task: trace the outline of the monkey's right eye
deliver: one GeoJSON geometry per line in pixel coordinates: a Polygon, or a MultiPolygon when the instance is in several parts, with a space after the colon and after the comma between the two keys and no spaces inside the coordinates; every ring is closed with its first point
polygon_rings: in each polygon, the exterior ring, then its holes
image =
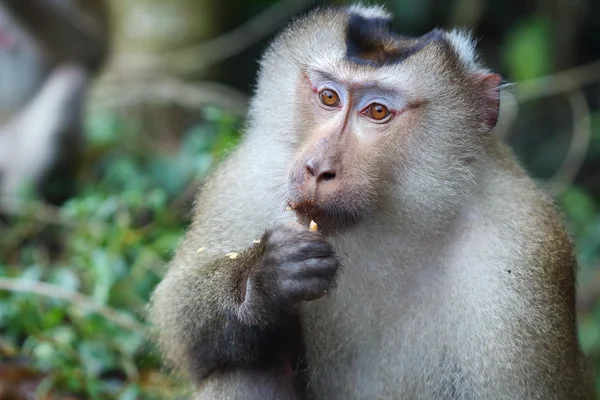
{"type": "Polygon", "coordinates": [[[323,89],[319,94],[320,100],[323,104],[329,107],[334,107],[338,105],[340,101],[338,94],[334,91],[330,89],[323,89]]]}

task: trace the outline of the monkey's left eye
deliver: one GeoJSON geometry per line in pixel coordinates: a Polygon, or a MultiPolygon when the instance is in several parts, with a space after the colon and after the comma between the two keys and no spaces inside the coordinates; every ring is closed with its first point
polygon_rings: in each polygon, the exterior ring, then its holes
{"type": "Polygon", "coordinates": [[[372,119],[378,121],[382,121],[390,116],[390,112],[388,108],[385,106],[381,104],[377,103],[372,103],[372,104],[368,106],[366,110],[365,110],[367,115],[372,119]]]}
{"type": "Polygon", "coordinates": [[[334,107],[338,105],[340,101],[338,94],[334,91],[330,89],[323,89],[319,94],[320,100],[323,104],[329,107],[334,107]]]}

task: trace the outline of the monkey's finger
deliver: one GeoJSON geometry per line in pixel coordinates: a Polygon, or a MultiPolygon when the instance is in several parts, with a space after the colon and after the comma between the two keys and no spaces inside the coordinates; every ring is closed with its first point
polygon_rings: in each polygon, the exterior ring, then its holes
{"type": "Polygon", "coordinates": [[[332,285],[329,279],[314,277],[316,278],[297,280],[299,279],[287,279],[282,282],[281,288],[283,292],[295,301],[311,301],[323,297],[332,285]]]}
{"type": "Polygon", "coordinates": [[[339,261],[334,257],[327,257],[323,258],[315,258],[309,259],[296,263],[291,263],[285,266],[289,271],[290,276],[296,277],[302,279],[317,277],[331,279],[336,273],[339,267],[339,261]]]}
{"type": "Polygon", "coordinates": [[[286,259],[290,261],[301,261],[316,258],[330,257],[335,254],[333,249],[330,244],[322,241],[317,242],[306,242],[297,244],[289,248],[282,249],[282,252],[286,255],[286,259]]]}

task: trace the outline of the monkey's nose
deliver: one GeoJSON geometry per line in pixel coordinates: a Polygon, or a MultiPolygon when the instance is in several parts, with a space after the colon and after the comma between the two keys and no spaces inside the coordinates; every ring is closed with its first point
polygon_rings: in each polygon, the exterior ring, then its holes
{"type": "Polygon", "coordinates": [[[327,182],[332,180],[336,177],[336,173],[333,167],[331,167],[328,163],[313,159],[311,159],[305,164],[305,168],[310,179],[316,179],[316,183],[327,182]]]}

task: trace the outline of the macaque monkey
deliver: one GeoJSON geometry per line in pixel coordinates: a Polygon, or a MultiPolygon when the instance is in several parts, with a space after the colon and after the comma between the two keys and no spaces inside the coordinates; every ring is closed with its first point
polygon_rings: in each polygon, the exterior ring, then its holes
{"type": "Polygon", "coordinates": [[[81,122],[84,99],[92,77],[98,70],[106,58],[108,50],[108,26],[105,5],[102,0],[0,0],[0,208],[17,207],[17,198],[24,184],[31,183],[38,187],[42,195],[50,201],[61,201],[65,195],[62,191],[66,182],[74,172],[77,157],[81,147],[81,122]]]}
{"type": "Polygon", "coordinates": [[[571,244],[554,203],[539,190],[508,149],[491,134],[498,119],[501,78],[481,65],[468,34],[435,30],[419,38],[402,37],[390,30],[390,15],[380,7],[353,6],[318,10],[296,21],[271,44],[262,61],[245,140],[212,177],[198,197],[193,222],[168,271],[152,297],[150,312],[158,342],[167,361],[194,381],[197,399],[594,399],[593,384],[577,340],[574,291],[576,264],[571,244]],[[316,231],[307,228],[312,219],[319,225],[316,231]]]}

